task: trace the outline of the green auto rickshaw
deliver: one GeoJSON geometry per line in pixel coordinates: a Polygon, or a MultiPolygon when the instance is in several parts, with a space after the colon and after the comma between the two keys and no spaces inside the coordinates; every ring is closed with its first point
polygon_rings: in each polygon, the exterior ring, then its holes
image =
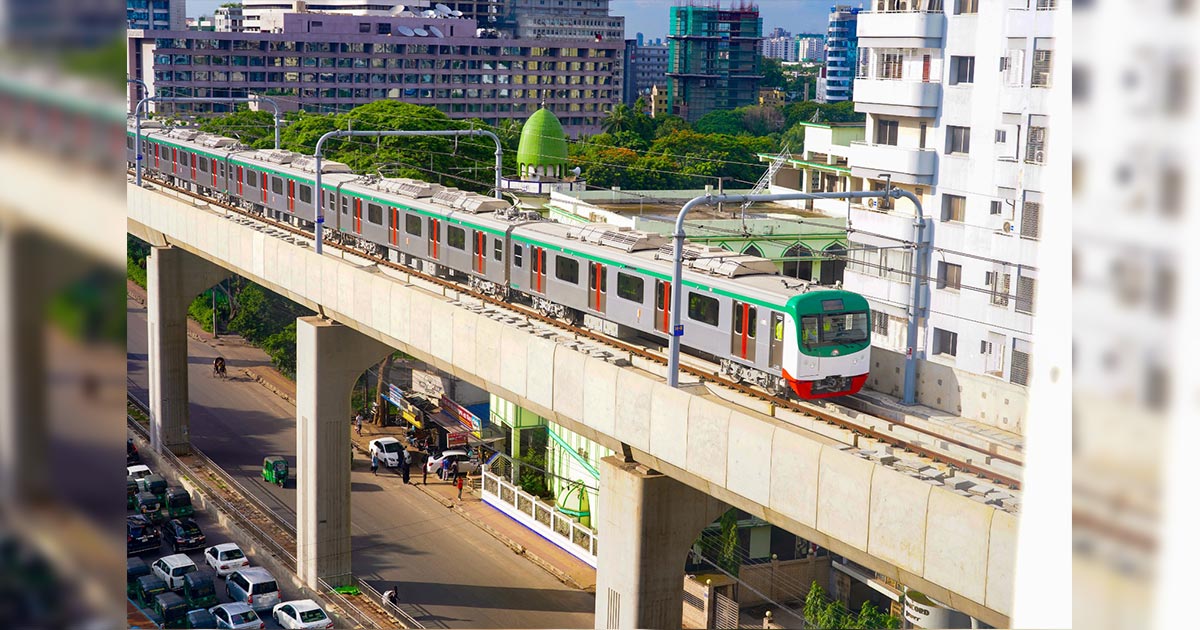
{"type": "Polygon", "coordinates": [[[165,507],[169,518],[180,518],[193,516],[195,511],[191,501],[190,495],[186,489],[179,487],[170,487],[165,494],[165,507]]]}
{"type": "Polygon", "coordinates": [[[184,575],[182,593],[190,609],[201,608],[208,608],[218,604],[213,578],[210,573],[195,571],[184,575]]]}
{"type": "Polygon", "coordinates": [[[289,470],[287,460],[280,456],[269,456],[263,459],[262,478],[269,483],[274,483],[282,487],[285,483],[288,477],[289,470]]]}
{"type": "Polygon", "coordinates": [[[129,476],[127,478],[127,510],[131,510],[135,508],[137,504],[136,495],[138,494],[139,490],[138,484],[136,478],[129,476]]]}
{"type": "Polygon", "coordinates": [[[151,522],[156,524],[165,521],[165,516],[162,511],[162,500],[157,496],[149,492],[141,492],[136,495],[136,510],[141,514],[147,517],[151,522]]]}
{"type": "Polygon", "coordinates": [[[152,571],[149,565],[141,558],[136,556],[127,558],[127,595],[131,597],[135,595],[137,580],[142,577],[152,575],[152,571]]]}
{"type": "Polygon", "coordinates": [[[162,628],[185,628],[187,624],[186,614],[189,610],[188,604],[179,594],[169,591],[157,595],[154,600],[153,611],[162,619],[162,628]]]}
{"type": "Polygon", "coordinates": [[[167,492],[168,486],[166,479],[160,475],[154,474],[145,477],[142,481],[142,491],[148,492],[157,496],[160,501],[165,501],[165,497],[167,492]]]}
{"type": "Polygon", "coordinates": [[[146,575],[136,579],[133,598],[141,607],[149,609],[152,604],[156,596],[169,590],[166,583],[162,579],[155,575],[146,575]]]}

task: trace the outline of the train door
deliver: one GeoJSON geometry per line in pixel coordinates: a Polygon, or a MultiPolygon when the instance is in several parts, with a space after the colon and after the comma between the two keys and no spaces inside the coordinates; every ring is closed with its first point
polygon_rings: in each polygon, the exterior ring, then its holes
{"type": "Polygon", "coordinates": [[[210,162],[212,178],[212,185],[215,189],[218,185],[218,161],[214,157],[210,162]]]}
{"type": "Polygon", "coordinates": [[[172,170],[172,174],[177,174],[178,156],[178,150],[172,146],[171,152],[172,170]]]}
{"type": "Polygon", "coordinates": [[[531,259],[531,278],[530,285],[537,293],[545,293],[546,289],[546,253],[544,248],[532,246],[530,247],[531,259]]]}
{"type": "Polygon", "coordinates": [[[398,209],[394,208],[390,208],[389,237],[389,242],[394,246],[398,246],[399,232],[399,223],[400,217],[398,209]]]}
{"type": "Polygon", "coordinates": [[[669,281],[657,280],[656,285],[655,312],[655,330],[670,335],[670,318],[671,286],[669,281]]]}
{"type": "Polygon", "coordinates": [[[757,308],[747,303],[733,301],[733,324],[731,334],[731,353],[735,356],[751,362],[755,361],[755,353],[757,314],[757,308]]]}
{"type": "Polygon", "coordinates": [[[243,190],[244,168],[241,166],[236,166],[236,186],[237,196],[240,197],[243,195],[243,190]]]}
{"type": "Polygon", "coordinates": [[[358,198],[352,199],[353,207],[353,229],[355,233],[362,234],[362,200],[358,198]]]}
{"type": "Polygon", "coordinates": [[[156,170],[160,170],[160,145],[154,143],[154,165],[156,170]]]}
{"type": "Polygon", "coordinates": [[[262,205],[267,206],[268,200],[269,176],[264,172],[260,174],[261,192],[262,205]]]}
{"type": "Polygon", "coordinates": [[[607,279],[606,276],[607,267],[599,263],[589,263],[588,303],[588,307],[600,313],[605,313],[606,307],[607,279]]]}
{"type": "Polygon", "coordinates": [[[771,312],[771,335],[769,347],[769,367],[776,369],[782,369],[782,365],[784,345],[784,333],[785,319],[783,314],[778,312],[771,312]]]}
{"type": "Polygon", "coordinates": [[[287,208],[289,212],[294,212],[295,208],[295,181],[289,179],[287,182],[287,208]]]}
{"type": "Polygon", "coordinates": [[[487,236],[485,232],[481,230],[476,230],[475,235],[472,264],[473,270],[480,274],[486,274],[487,246],[487,236]]]}
{"type": "Polygon", "coordinates": [[[197,158],[195,153],[190,154],[190,168],[191,178],[193,181],[197,181],[197,158]]]}
{"type": "Polygon", "coordinates": [[[429,237],[428,242],[429,244],[428,253],[431,258],[435,260],[439,259],[440,231],[440,220],[432,217],[430,217],[428,221],[429,237]]]}

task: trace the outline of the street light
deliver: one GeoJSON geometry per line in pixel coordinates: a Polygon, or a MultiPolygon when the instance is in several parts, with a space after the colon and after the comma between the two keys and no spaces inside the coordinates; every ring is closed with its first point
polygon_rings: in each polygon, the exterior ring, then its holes
{"type": "Polygon", "coordinates": [[[912,262],[910,303],[908,309],[908,330],[903,402],[907,405],[915,404],[915,349],[918,325],[920,289],[923,280],[922,261],[929,246],[924,241],[924,219],[922,205],[918,196],[911,192],[898,188],[890,188],[883,191],[842,192],[828,193],[793,193],[758,195],[707,195],[694,198],[685,203],[677,217],[673,234],[673,271],[670,298],[670,313],[668,383],[671,387],[678,387],[679,369],[679,355],[684,328],[680,322],[683,246],[685,238],[684,223],[687,213],[696,206],[727,202],[734,203],[824,199],[907,198],[915,204],[913,247],[916,251],[912,262]]]}

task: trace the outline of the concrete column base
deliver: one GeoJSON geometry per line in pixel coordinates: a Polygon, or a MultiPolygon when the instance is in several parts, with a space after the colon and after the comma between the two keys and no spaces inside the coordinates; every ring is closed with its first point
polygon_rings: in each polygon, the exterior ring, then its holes
{"type": "Polygon", "coordinates": [[[297,460],[296,464],[297,500],[297,573],[306,586],[319,590],[321,580],[333,587],[349,584],[351,576],[351,519],[350,398],[354,384],[362,373],[393,351],[385,345],[337,323],[316,316],[297,319],[297,460]]]}
{"type": "Polygon", "coordinates": [[[168,246],[154,246],[147,261],[148,367],[152,448],[161,453],[166,448],[177,454],[190,453],[187,329],[187,308],[197,295],[229,276],[230,272],[176,247],[168,246]]]}
{"type": "Polygon", "coordinates": [[[595,625],[596,629],[680,628],[682,621],[684,567],[688,551],[704,528],[729,508],[726,504],[660,473],[648,470],[641,464],[625,462],[620,456],[610,456],[601,460],[600,522],[598,528],[600,539],[597,573],[595,625]]]}

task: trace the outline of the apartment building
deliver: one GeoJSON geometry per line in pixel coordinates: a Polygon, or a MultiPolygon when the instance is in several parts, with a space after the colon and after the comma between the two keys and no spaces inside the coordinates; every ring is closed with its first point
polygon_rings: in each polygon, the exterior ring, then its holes
{"type": "Polygon", "coordinates": [[[145,30],[183,30],[187,28],[185,0],[126,0],[127,16],[127,28],[145,30]]]}
{"type": "Polygon", "coordinates": [[[798,41],[790,36],[774,37],[764,39],[762,43],[762,56],[766,57],[790,62],[799,60],[798,53],[798,41]]]}
{"type": "Polygon", "coordinates": [[[674,6],[670,8],[668,87],[668,96],[671,113],[693,122],[714,110],[723,110],[756,104],[760,74],[760,49],[762,22],[757,7],[742,3],[726,10],[715,6],[674,6]]]}
{"type": "Polygon", "coordinates": [[[648,96],[652,87],[656,85],[665,85],[668,65],[668,46],[659,39],[648,43],[629,38],[626,42],[624,70],[625,84],[623,91],[626,104],[632,106],[639,96],[648,96]]]}
{"type": "Polygon", "coordinates": [[[213,19],[215,30],[221,32],[242,32],[244,29],[244,16],[242,6],[236,5],[230,6],[223,6],[214,10],[213,19]]]}
{"type": "MultiPolygon", "coordinates": [[[[1054,146],[1047,101],[1057,74],[1052,14],[1054,3],[1020,0],[997,2],[922,0],[917,2],[884,0],[858,14],[859,59],[854,88],[856,111],[867,115],[862,138],[838,149],[847,163],[814,165],[805,176],[775,182],[785,189],[807,180],[806,190],[880,190],[889,184],[913,192],[921,199],[932,250],[922,274],[927,281],[917,347],[911,349],[921,361],[917,395],[920,403],[1021,433],[1033,353],[1032,340],[1041,216],[1057,209],[1044,207],[1043,193],[1050,184],[1042,174],[1048,152],[1066,148],[1054,146]]],[[[905,353],[912,263],[914,205],[902,199],[893,203],[849,204],[851,246],[844,287],[867,295],[874,310],[875,363],[868,387],[898,395],[905,353]]],[[[806,155],[806,161],[824,163],[833,152],[815,147],[820,156],[806,155]]],[[[833,211],[844,217],[846,204],[833,211]]]]}
{"type": "MultiPolygon", "coordinates": [[[[556,112],[569,135],[599,133],[604,114],[621,101],[622,41],[505,39],[479,37],[475,20],[310,13],[280,13],[269,17],[271,32],[251,33],[143,32],[129,31],[129,76],[144,79],[155,94],[201,97],[243,97],[252,93],[270,95],[283,109],[322,112],[344,111],[376,100],[391,99],[436,107],[453,118],[479,118],[494,125],[530,117],[542,103],[556,112]]],[[[197,113],[228,110],[227,104],[163,104],[158,109],[197,113]]]]}
{"type": "Polygon", "coordinates": [[[854,90],[855,69],[858,63],[858,48],[857,21],[861,8],[842,5],[831,7],[824,53],[825,65],[817,82],[817,101],[824,103],[833,103],[853,100],[854,90]]]}
{"type": "Polygon", "coordinates": [[[799,61],[814,61],[823,62],[825,59],[825,42],[823,38],[817,37],[801,37],[797,39],[797,53],[799,61]]]}

